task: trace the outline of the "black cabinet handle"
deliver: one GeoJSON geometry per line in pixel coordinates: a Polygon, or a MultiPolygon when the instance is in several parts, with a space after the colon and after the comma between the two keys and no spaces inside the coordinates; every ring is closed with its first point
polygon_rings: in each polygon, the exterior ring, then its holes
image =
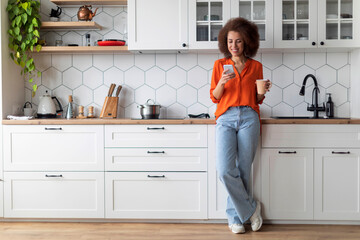
{"type": "Polygon", "coordinates": [[[322,40],[320,43],[320,45],[324,45],[325,44],[322,40]]]}
{"type": "Polygon", "coordinates": [[[188,44],[184,43],[183,42],[182,47],[186,47],[187,45],[188,44]]]}
{"type": "Polygon", "coordinates": [[[317,44],[314,42],[312,42],[312,45],[315,46],[317,44]]]}
{"type": "Polygon", "coordinates": [[[148,154],[165,154],[165,152],[163,151],[147,151],[148,154]]]}
{"type": "Polygon", "coordinates": [[[332,154],[350,154],[350,151],[342,152],[343,151],[336,152],[338,151],[332,151],[332,154]]]}
{"type": "Polygon", "coordinates": [[[147,130],[165,130],[165,128],[163,127],[156,127],[150,128],[152,127],[147,127],[147,130]]]}
{"type": "Polygon", "coordinates": [[[148,178],[165,178],[165,175],[147,175],[148,178]]]}
{"type": "Polygon", "coordinates": [[[49,128],[45,127],[45,130],[62,130],[62,128],[61,127],[57,128],[49,128]]]}
{"type": "Polygon", "coordinates": [[[45,177],[50,178],[61,178],[64,176],[60,174],[61,175],[50,175],[46,174],[45,177]]]}
{"type": "Polygon", "coordinates": [[[295,154],[298,152],[294,151],[280,151],[277,153],[282,154],[295,154]]]}

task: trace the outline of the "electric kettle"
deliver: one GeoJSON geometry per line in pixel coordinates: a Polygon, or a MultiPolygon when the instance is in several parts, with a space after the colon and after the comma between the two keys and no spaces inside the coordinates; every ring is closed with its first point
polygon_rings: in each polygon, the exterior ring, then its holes
{"type": "Polygon", "coordinates": [[[46,92],[47,93],[42,96],[40,96],[40,99],[37,112],[37,117],[40,118],[54,118],[58,115],[56,114],[63,111],[63,110],[61,105],[59,101],[55,96],[52,97],[46,92]],[[55,99],[58,104],[59,108],[59,110],[56,109],[56,107],[55,103],[53,99],[55,99]]]}

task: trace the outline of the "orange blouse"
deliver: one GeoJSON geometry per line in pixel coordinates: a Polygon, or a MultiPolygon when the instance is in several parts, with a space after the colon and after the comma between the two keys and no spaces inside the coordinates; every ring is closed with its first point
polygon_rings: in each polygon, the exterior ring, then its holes
{"type": "Polygon", "coordinates": [[[258,113],[260,118],[259,106],[262,102],[257,103],[257,96],[256,79],[263,79],[263,71],[262,64],[259,62],[250,58],[246,61],[245,66],[241,73],[239,74],[236,69],[233,62],[230,58],[225,58],[216,60],[213,68],[210,92],[210,96],[213,102],[217,104],[217,109],[215,113],[216,119],[224,113],[226,112],[229,107],[240,106],[249,106],[253,109],[258,113]],[[236,76],[234,79],[230,79],[225,85],[223,94],[221,98],[217,99],[213,96],[213,92],[221,78],[222,74],[224,70],[223,65],[227,65],[233,65],[235,72],[236,76]]]}

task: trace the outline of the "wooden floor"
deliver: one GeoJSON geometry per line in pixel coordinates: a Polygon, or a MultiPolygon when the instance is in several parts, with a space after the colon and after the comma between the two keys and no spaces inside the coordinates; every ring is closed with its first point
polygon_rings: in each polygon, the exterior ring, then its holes
{"type": "Polygon", "coordinates": [[[226,224],[175,224],[171,223],[167,224],[149,223],[30,223],[8,222],[0,222],[0,240],[86,240],[92,240],[96,239],[107,240],[154,240],[233,240],[231,239],[252,240],[324,240],[335,239],[337,240],[360,239],[360,226],[328,225],[264,225],[259,232],[252,232],[249,225],[246,226],[247,233],[243,234],[235,234],[231,233],[226,224]]]}

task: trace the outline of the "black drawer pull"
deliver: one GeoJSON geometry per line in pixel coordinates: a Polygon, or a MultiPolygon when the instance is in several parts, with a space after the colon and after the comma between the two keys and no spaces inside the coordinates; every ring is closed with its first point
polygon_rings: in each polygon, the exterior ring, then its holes
{"type": "Polygon", "coordinates": [[[52,178],[61,178],[64,176],[60,174],[61,175],[50,175],[46,174],[45,177],[52,178]]]}
{"type": "Polygon", "coordinates": [[[294,151],[280,151],[277,153],[282,154],[295,154],[298,152],[294,151]]]}
{"type": "Polygon", "coordinates": [[[165,130],[165,128],[163,127],[147,127],[147,130],[165,130]]]}
{"type": "Polygon", "coordinates": [[[45,128],[45,130],[62,130],[62,128],[60,127],[58,128],[45,128]]]}
{"type": "Polygon", "coordinates": [[[341,152],[332,151],[332,154],[350,154],[350,151],[343,152],[339,151],[341,152]]]}
{"type": "Polygon", "coordinates": [[[165,175],[147,175],[148,178],[165,178],[165,175]]]}
{"type": "Polygon", "coordinates": [[[148,154],[165,154],[165,151],[147,151],[148,154]]]}

